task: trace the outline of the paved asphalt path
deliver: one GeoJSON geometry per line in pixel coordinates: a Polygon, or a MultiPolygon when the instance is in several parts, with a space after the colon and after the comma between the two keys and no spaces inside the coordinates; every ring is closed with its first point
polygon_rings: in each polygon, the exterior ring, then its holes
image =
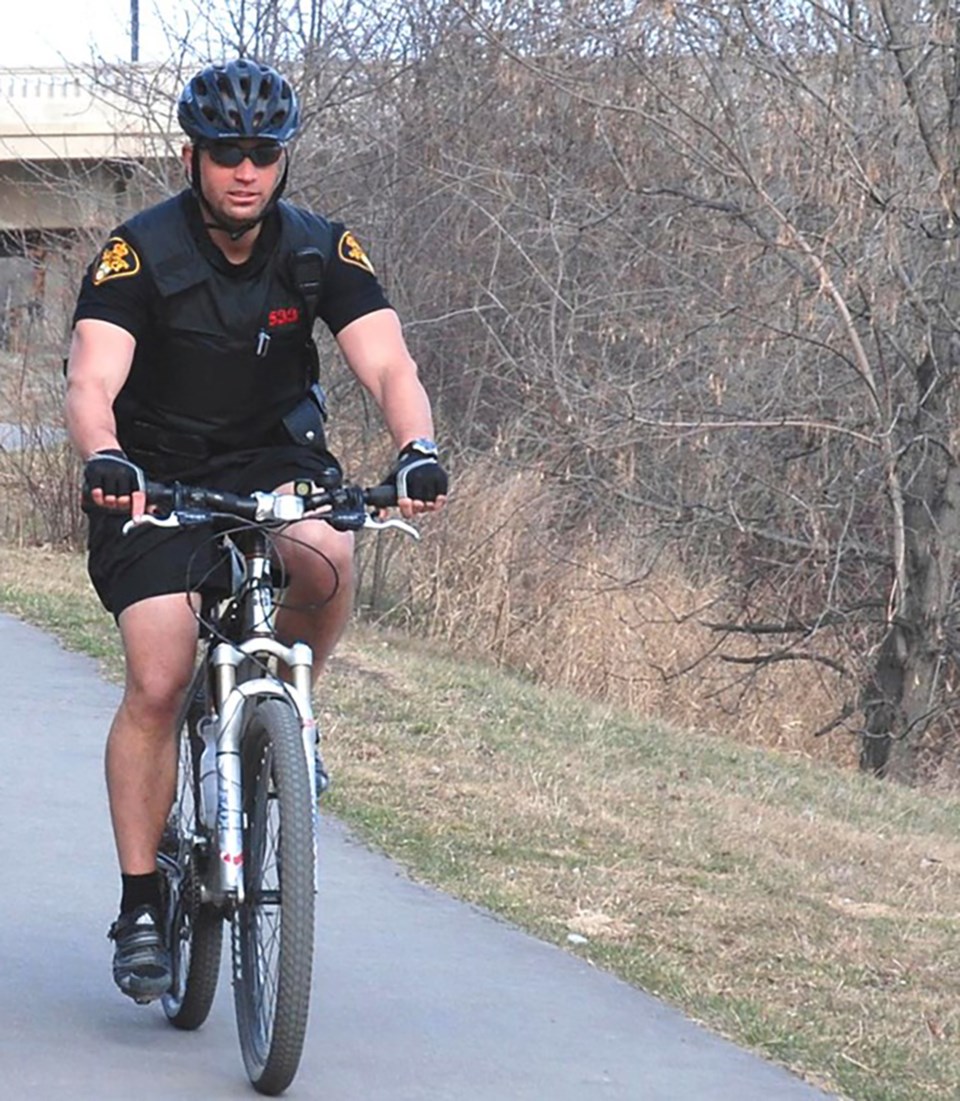
{"type": "MultiPolygon", "coordinates": [[[[479,911],[410,881],[393,863],[359,844],[335,821],[323,824],[316,977],[309,1033],[300,1072],[286,1097],[333,1101],[823,1101],[824,1094],[710,1034],[649,996],[479,911]]],[[[3,670],[0,789],[3,850],[0,874],[0,1099],[42,1101],[166,1101],[255,1097],[244,1076],[234,1024],[229,977],[225,969],[212,1015],[201,1030],[185,1035],[168,1026],[158,1006],[137,1007],[112,988],[107,930],[119,894],[102,777],[102,743],[119,692],[98,678],[94,662],[66,652],[42,632],[0,615],[0,666],[3,670]]]]}

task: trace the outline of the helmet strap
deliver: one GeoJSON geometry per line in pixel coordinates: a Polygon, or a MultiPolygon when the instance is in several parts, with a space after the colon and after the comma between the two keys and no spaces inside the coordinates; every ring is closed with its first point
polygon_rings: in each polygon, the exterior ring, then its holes
{"type": "Polygon", "coordinates": [[[200,163],[200,147],[194,143],[191,152],[190,185],[191,189],[198,200],[203,211],[212,220],[203,222],[206,228],[218,230],[227,234],[231,241],[236,241],[263,222],[276,207],[286,187],[289,173],[289,153],[284,149],[284,167],[282,176],[260,215],[256,218],[238,225],[232,225],[218,219],[203,193],[200,163]]]}

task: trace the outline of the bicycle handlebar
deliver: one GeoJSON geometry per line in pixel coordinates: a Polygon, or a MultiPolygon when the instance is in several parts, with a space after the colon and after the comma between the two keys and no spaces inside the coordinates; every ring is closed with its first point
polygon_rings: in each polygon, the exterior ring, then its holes
{"type": "Polygon", "coordinates": [[[169,484],[148,482],[145,488],[147,506],[165,511],[163,517],[149,512],[132,518],[124,526],[124,533],[144,524],[160,527],[181,527],[207,523],[216,518],[229,517],[265,524],[284,524],[306,518],[323,520],[339,530],[396,528],[415,538],[420,534],[415,527],[398,518],[376,519],[374,513],[397,505],[397,496],[395,486],[383,485],[367,488],[350,485],[321,490],[308,481],[297,481],[292,493],[257,492],[245,495],[176,483],[169,484]]]}

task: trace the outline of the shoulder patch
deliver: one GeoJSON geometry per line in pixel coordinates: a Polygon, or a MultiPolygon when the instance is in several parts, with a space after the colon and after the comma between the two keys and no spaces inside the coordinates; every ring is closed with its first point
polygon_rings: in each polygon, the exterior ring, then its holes
{"type": "Polygon", "coordinates": [[[121,237],[116,236],[110,238],[103,250],[95,268],[92,279],[94,286],[98,286],[111,279],[136,275],[141,269],[140,259],[133,247],[121,237]]]}
{"type": "Polygon", "coordinates": [[[362,268],[370,274],[375,275],[374,267],[357,239],[351,232],[345,231],[340,238],[338,246],[338,256],[344,261],[362,268]]]}

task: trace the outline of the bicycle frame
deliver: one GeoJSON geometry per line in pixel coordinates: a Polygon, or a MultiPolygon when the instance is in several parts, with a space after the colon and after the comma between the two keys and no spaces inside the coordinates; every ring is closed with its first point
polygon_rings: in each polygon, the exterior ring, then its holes
{"type": "Polygon", "coordinates": [[[312,706],[313,651],[307,643],[284,644],[274,637],[274,585],[268,541],[260,529],[242,533],[243,550],[234,560],[242,562],[239,577],[234,580],[234,599],[242,613],[242,641],[222,641],[212,645],[204,656],[198,676],[212,672],[215,708],[216,806],[207,806],[201,790],[201,819],[210,832],[217,856],[216,869],[205,885],[210,900],[219,906],[244,903],[241,762],[242,740],[248,708],[267,697],[279,698],[295,707],[300,723],[311,789],[315,788],[315,756],[316,722],[312,706]],[[289,683],[276,675],[246,676],[251,664],[267,668],[272,660],[289,671],[289,683]]]}
{"type": "MultiPolygon", "coordinates": [[[[262,522],[284,525],[304,518],[311,508],[329,510],[316,517],[344,530],[396,528],[417,539],[418,530],[399,518],[377,519],[366,509],[381,510],[396,505],[396,490],[387,484],[367,490],[356,486],[321,490],[309,483],[300,483],[293,494],[255,493],[248,497],[176,484],[169,486],[150,483],[146,490],[147,499],[171,509],[165,517],[141,512],[124,526],[124,533],[142,524],[165,528],[212,520],[215,515],[247,520],[252,527],[222,534],[234,566],[232,592],[227,601],[242,614],[239,628],[229,627],[236,640],[223,638],[208,645],[187,694],[177,726],[182,728],[201,684],[209,691],[210,709],[205,716],[217,724],[215,738],[207,724],[195,731],[204,743],[202,758],[212,749],[215,757],[216,798],[207,798],[207,782],[198,784],[198,817],[216,851],[216,872],[204,877],[201,889],[202,899],[221,908],[244,903],[241,754],[248,709],[265,698],[279,698],[293,706],[300,723],[311,789],[315,791],[317,726],[312,707],[312,651],[306,643],[282,644],[274,635],[275,600],[270,539],[262,522]],[[271,660],[287,668],[289,681],[269,671],[271,660]],[[254,665],[266,671],[266,675],[249,676],[254,665]]],[[[197,837],[196,843],[205,847],[208,837],[197,837]]],[[[203,781],[215,771],[211,769],[198,778],[203,781]]]]}
{"type": "Polygon", "coordinates": [[[178,718],[179,789],[158,859],[169,885],[168,932],[175,984],[164,998],[164,1011],[173,1026],[187,1030],[199,1027],[210,1013],[220,971],[223,917],[231,922],[234,995],[242,1057],[252,1084],[263,1093],[276,1094],[288,1086],[297,1070],[304,1042],[312,978],[314,931],[313,898],[317,889],[317,727],[312,706],[313,652],[306,642],[283,643],[276,635],[276,594],[286,583],[272,571],[286,528],[300,520],[315,519],[342,531],[396,528],[415,538],[419,532],[402,520],[381,515],[397,503],[394,486],[322,488],[305,481],[294,484],[294,493],[241,495],[179,484],[146,486],[144,508],[123,525],[125,533],[143,523],[164,528],[213,525],[232,566],[228,593],[212,605],[192,605],[203,628],[202,651],[178,718]]]}

